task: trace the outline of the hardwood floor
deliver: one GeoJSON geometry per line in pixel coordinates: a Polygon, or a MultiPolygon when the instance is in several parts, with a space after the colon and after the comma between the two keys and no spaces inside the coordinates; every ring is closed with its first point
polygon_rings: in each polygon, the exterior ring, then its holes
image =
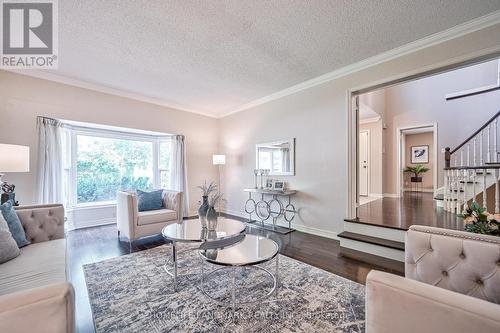
{"type": "MultiPolygon", "coordinates": [[[[76,303],[76,319],[77,331],[83,333],[94,332],[92,316],[82,266],[88,263],[100,261],[165,244],[163,240],[159,237],[137,242],[130,248],[128,243],[118,241],[116,226],[112,225],[69,231],[67,235],[68,245],[68,259],[69,277],[75,289],[76,303]]],[[[365,283],[366,276],[371,269],[383,270],[403,276],[404,268],[403,263],[380,259],[372,256],[361,254],[360,261],[342,256],[340,250],[339,241],[296,231],[286,235],[282,235],[249,226],[247,226],[247,233],[266,236],[276,241],[280,247],[280,253],[341,276],[360,283],[365,283]]]]}
{"type": "Polygon", "coordinates": [[[444,211],[443,207],[437,207],[432,193],[414,192],[405,192],[404,196],[400,198],[383,198],[361,205],[358,209],[358,216],[355,220],[346,219],[346,221],[368,224],[390,228],[406,230],[413,224],[424,225],[449,229],[463,230],[463,219],[452,213],[444,211]]]}

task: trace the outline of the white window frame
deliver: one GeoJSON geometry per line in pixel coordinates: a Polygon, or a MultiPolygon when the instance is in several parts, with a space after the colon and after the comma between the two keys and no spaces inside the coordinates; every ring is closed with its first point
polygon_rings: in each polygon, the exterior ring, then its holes
{"type": "Polygon", "coordinates": [[[77,198],[77,135],[114,139],[147,142],[151,142],[153,149],[153,188],[160,188],[160,171],[169,171],[169,169],[160,169],[159,163],[160,159],[160,142],[170,141],[170,136],[158,136],[146,135],[135,133],[129,133],[103,129],[92,128],[73,126],[66,126],[69,133],[69,140],[66,148],[68,153],[71,158],[71,164],[69,172],[69,187],[66,191],[68,196],[67,201],[69,208],[79,208],[103,206],[111,206],[116,205],[116,200],[102,201],[96,202],[78,203],[77,198]]]}

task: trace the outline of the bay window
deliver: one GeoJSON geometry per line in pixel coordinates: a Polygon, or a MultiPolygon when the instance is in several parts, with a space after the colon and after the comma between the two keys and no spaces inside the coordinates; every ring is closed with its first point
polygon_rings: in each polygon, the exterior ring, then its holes
{"type": "Polygon", "coordinates": [[[88,206],[108,204],[114,204],[116,199],[116,192],[120,190],[150,190],[158,188],[169,188],[170,183],[171,143],[168,135],[160,136],[121,132],[109,130],[84,128],[72,126],[67,126],[65,132],[63,143],[66,147],[65,152],[64,165],[67,200],[68,207],[88,206]]]}

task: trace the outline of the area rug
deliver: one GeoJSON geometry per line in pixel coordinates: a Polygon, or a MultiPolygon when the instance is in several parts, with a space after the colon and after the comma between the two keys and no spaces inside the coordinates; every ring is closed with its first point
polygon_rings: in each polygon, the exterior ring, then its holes
{"type": "MultiPolygon", "coordinates": [[[[219,305],[200,292],[200,257],[196,251],[181,250],[179,254],[179,277],[177,291],[174,290],[172,278],[162,269],[170,255],[170,247],[165,245],[156,248],[86,265],[84,270],[96,332],[190,332],[364,332],[364,286],[285,256],[279,255],[279,274],[280,286],[277,293],[263,301],[243,306],[235,310],[219,305]]],[[[250,300],[265,294],[272,286],[272,281],[260,270],[238,268],[236,276],[238,288],[237,299],[250,300]]],[[[213,275],[212,279],[206,281],[205,289],[221,301],[229,299],[230,274],[223,270],[213,275]]],[[[275,268],[274,261],[263,265],[272,272],[275,268]]],[[[218,267],[208,264],[204,264],[205,273],[218,267]]]]}

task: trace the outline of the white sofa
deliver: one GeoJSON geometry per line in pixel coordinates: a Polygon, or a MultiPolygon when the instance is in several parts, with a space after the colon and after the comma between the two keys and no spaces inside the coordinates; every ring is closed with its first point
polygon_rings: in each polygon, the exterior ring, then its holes
{"type": "Polygon", "coordinates": [[[467,332],[496,333],[500,332],[500,237],[490,236],[423,226],[413,226],[407,231],[405,242],[405,278],[378,271],[371,271],[367,277],[366,302],[366,333],[406,332],[410,333],[425,332],[429,333],[458,332],[467,332]]]}
{"type": "Polygon", "coordinates": [[[37,206],[23,206],[15,208],[26,233],[27,238],[31,244],[21,248],[21,254],[17,257],[0,265],[0,332],[56,332],[67,333],[74,332],[74,291],[72,285],[68,283],[66,268],[66,243],[64,231],[64,209],[62,205],[41,205],[37,206]]]}
{"type": "Polygon", "coordinates": [[[117,226],[120,239],[124,238],[130,242],[140,238],[159,234],[164,226],[174,223],[181,223],[183,218],[182,213],[183,193],[178,191],[164,190],[163,195],[164,208],[157,210],[139,212],[138,209],[137,195],[133,192],[117,191],[117,226]]]}

